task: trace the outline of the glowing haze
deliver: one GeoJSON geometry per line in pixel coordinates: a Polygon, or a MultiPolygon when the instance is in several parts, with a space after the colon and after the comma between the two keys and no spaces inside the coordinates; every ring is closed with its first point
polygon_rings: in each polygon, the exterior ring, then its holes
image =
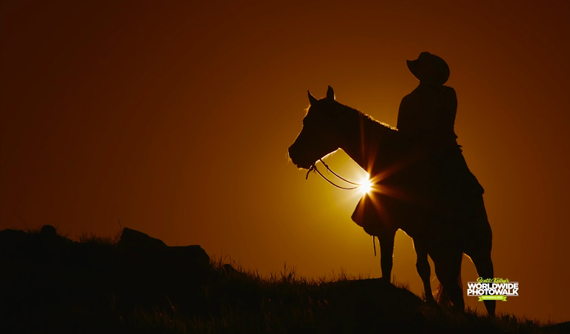
{"type": "MultiPolygon", "coordinates": [[[[520,296],[499,304],[497,310],[543,319],[568,320],[569,288],[555,282],[569,282],[570,190],[570,134],[570,48],[570,6],[568,1],[523,1],[431,2],[389,1],[311,4],[304,1],[275,4],[265,1],[206,2],[98,1],[2,1],[0,13],[0,114],[0,228],[34,228],[50,223],[71,237],[92,233],[111,236],[125,226],[143,231],[172,245],[201,244],[210,255],[228,255],[246,268],[265,274],[281,270],[285,262],[305,276],[322,276],[345,269],[348,274],[380,276],[379,257],[374,258],[371,238],[349,219],[361,193],[337,190],[312,173],[309,179],[288,160],[287,149],[301,129],[304,110],[308,105],[306,90],[321,98],[329,84],[335,89],[337,100],[394,126],[400,100],[418,85],[404,63],[425,50],[445,58],[452,70],[448,84],[456,89],[459,103],[456,130],[468,164],[486,190],[484,197],[494,235],[493,256],[497,276],[520,282],[520,296]]],[[[408,282],[415,293],[422,292],[411,241],[404,233],[397,234],[393,275],[398,282],[408,282]]],[[[327,163],[347,179],[359,180],[366,174],[341,151],[327,158],[327,163]]],[[[463,282],[476,280],[476,273],[468,259],[463,264],[463,282]]],[[[469,296],[466,303],[481,310],[484,306],[469,296]]]]}

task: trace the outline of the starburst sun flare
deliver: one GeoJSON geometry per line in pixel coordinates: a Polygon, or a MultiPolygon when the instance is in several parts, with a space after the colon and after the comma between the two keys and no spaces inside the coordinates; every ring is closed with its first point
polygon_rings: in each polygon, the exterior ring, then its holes
{"type": "Polygon", "coordinates": [[[372,190],[373,186],[373,184],[371,180],[369,178],[368,174],[360,180],[359,185],[360,185],[358,189],[359,189],[362,194],[370,194],[372,190]]]}

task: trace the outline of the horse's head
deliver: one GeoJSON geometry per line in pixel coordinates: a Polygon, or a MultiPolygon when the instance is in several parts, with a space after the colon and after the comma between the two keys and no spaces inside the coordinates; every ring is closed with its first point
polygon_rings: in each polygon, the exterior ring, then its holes
{"type": "Polygon", "coordinates": [[[289,149],[289,155],[295,165],[300,168],[309,169],[317,161],[324,156],[335,151],[340,147],[341,141],[339,130],[342,122],[339,120],[341,104],[335,101],[333,89],[329,85],[326,97],[322,99],[318,100],[308,92],[310,106],[306,115],[303,121],[303,129],[289,149]]]}

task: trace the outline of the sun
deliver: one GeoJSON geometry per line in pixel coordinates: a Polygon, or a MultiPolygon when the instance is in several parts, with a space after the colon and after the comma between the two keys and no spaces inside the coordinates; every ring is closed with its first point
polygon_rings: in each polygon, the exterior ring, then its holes
{"type": "Polygon", "coordinates": [[[368,173],[359,183],[360,185],[358,189],[359,189],[362,194],[370,194],[372,190],[373,184],[372,182],[369,178],[368,173]]]}

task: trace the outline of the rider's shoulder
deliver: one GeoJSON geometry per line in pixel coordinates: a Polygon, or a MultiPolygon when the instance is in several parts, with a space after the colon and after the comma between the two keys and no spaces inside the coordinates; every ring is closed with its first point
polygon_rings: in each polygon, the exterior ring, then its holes
{"type": "Polygon", "coordinates": [[[447,86],[443,86],[445,90],[444,91],[444,97],[445,95],[448,100],[456,101],[454,102],[457,103],[457,96],[455,90],[451,87],[447,86]]]}
{"type": "Polygon", "coordinates": [[[406,95],[402,98],[400,105],[402,107],[404,107],[412,103],[416,98],[414,92],[411,93],[406,95]]]}
{"type": "Polygon", "coordinates": [[[428,99],[436,95],[442,95],[450,97],[456,97],[455,89],[449,86],[439,85],[420,85],[415,89],[411,92],[402,98],[402,103],[411,102],[417,100],[422,100],[428,98],[428,99]]]}
{"type": "Polygon", "coordinates": [[[455,92],[454,88],[451,88],[453,87],[443,85],[442,87],[445,92],[455,94],[455,92]]]}

